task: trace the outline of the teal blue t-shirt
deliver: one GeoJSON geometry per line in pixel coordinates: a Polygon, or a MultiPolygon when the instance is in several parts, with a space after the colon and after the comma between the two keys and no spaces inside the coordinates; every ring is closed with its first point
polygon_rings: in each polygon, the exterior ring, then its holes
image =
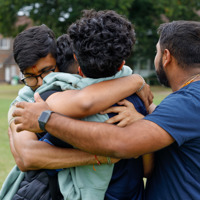
{"type": "Polygon", "coordinates": [[[163,101],[156,109],[153,113],[145,117],[145,119],[154,122],[165,130],[174,138],[175,142],[169,146],[155,153],[155,168],[151,178],[147,183],[146,192],[146,200],[185,200],[196,200],[200,199],[200,114],[200,81],[196,81],[171,94],[163,100],[163,101]]]}

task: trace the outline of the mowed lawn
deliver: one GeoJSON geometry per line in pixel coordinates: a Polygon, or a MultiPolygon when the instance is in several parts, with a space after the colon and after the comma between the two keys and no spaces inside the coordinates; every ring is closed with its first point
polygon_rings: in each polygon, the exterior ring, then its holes
{"type": "Polygon", "coordinates": [[[21,85],[13,86],[9,85],[5,85],[4,84],[0,85],[0,188],[5,178],[14,165],[14,160],[11,154],[9,146],[8,134],[7,133],[8,125],[7,118],[7,114],[9,107],[9,106],[12,101],[17,95],[18,90],[23,86],[21,85]]]}
{"type": "MultiPolygon", "coordinates": [[[[9,107],[9,106],[12,101],[17,95],[18,91],[22,86],[22,85],[13,86],[9,85],[0,84],[0,189],[7,175],[14,165],[15,163],[10,151],[7,131],[8,127],[7,118],[7,114],[9,107]]],[[[165,87],[155,86],[157,87],[152,87],[152,90],[154,94],[154,103],[157,105],[171,92],[170,89],[164,88],[165,87]]]]}

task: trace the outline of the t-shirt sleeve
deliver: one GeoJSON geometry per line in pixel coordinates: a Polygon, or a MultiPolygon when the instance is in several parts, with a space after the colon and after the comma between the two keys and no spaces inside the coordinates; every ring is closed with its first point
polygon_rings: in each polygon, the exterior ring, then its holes
{"type": "Polygon", "coordinates": [[[167,97],[163,100],[160,105],[158,105],[154,112],[151,114],[146,116],[144,119],[154,122],[170,134],[175,140],[178,144],[180,146],[185,142],[194,138],[199,137],[198,125],[200,122],[198,114],[200,112],[199,107],[196,106],[198,102],[196,102],[194,98],[189,93],[175,92],[177,93],[173,93],[167,97]]]}

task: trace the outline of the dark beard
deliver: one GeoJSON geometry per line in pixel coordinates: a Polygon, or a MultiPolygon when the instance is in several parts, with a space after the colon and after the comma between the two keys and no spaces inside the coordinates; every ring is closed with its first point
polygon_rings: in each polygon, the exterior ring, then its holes
{"type": "Polygon", "coordinates": [[[159,67],[157,71],[156,69],[156,72],[157,78],[161,85],[163,85],[167,87],[170,87],[170,85],[165,72],[163,68],[162,62],[161,58],[159,62],[159,67]]]}

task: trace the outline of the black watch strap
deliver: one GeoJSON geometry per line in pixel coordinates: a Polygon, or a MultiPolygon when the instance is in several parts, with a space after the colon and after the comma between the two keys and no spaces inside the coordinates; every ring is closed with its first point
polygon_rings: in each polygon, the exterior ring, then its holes
{"type": "Polygon", "coordinates": [[[53,112],[54,111],[48,110],[46,110],[42,112],[38,119],[39,126],[42,131],[46,131],[45,128],[45,126],[48,121],[50,117],[53,112]]]}

